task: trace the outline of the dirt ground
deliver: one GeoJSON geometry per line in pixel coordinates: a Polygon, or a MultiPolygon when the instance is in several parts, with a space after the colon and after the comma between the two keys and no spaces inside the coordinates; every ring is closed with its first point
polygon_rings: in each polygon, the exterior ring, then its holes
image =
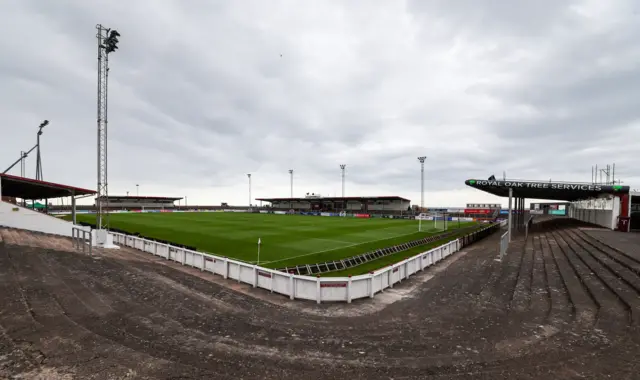
{"type": "Polygon", "coordinates": [[[517,236],[504,262],[495,261],[498,234],[472,246],[441,264],[369,300],[337,305],[293,301],[129,249],[99,253],[94,257],[72,252],[68,240],[0,229],[0,379],[396,379],[639,379],[640,367],[640,261],[631,254],[604,243],[567,219],[539,224],[525,241],[517,236]]]}

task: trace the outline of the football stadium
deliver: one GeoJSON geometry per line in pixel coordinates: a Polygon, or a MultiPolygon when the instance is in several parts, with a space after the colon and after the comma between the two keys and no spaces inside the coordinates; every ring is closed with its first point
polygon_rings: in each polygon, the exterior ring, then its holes
{"type": "MultiPolygon", "coordinates": [[[[209,207],[181,209],[173,203],[179,198],[161,197],[132,197],[111,196],[103,201],[110,208],[109,223],[112,231],[125,233],[192,249],[221,257],[226,257],[272,269],[293,270],[297,274],[311,274],[346,271],[353,275],[365,273],[388,265],[420,252],[428,247],[434,247],[459,238],[484,226],[472,217],[464,216],[464,210],[452,210],[455,216],[448,215],[445,211],[415,214],[407,211],[410,201],[397,197],[355,198],[325,198],[319,197],[296,199],[257,199],[270,204],[258,209],[241,208],[234,209],[209,207]],[[376,254],[364,260],[364,254],[376,254]],[[424,240],[424,244],[413,243],[424,240]]],[[[82,225],[95,226],[95,212],[76,215],[77,222],[82,225]]],[[[54,208],[51,212],[72,221],[73,216],[54,208]]],[[[91,207],[83,211],[92,212],[91,207]]]]}
{"type": "MultiPolygon", "coordinates": [[[[569,181],[497,177],[483,164],[555,166],[553,174],[579,170],[555,161],[529,161],[522,147],[492,146],[483,134],[501,141],[509,133],[461,132],[427,140],[419,129],[399,129],[418,114],[383,114],[380,98],[366,113],[387,120],[386,129],[399,138],[415,140],[423,153],[446,156],[445,167],[430,172],[452,205],[425,192],[425,157],[393,142],[361,114],[357,123],[381,143],[368,147],[368,140],[344,126],[352,121],[341,112],[354,106],[336,96],[343,91],[359,105],[386,77],[367,61],[347,76],[374,75],[351,83],[365,91],[353,94],[337,84],[345,80],[332,65],[320,71],[311,66],[326,53],[321,44],[343,52],[364,49],[354,35],[379,29],[393,38],[387,23],[401,31],[402,50],[408,30],[394,24],[411,17],[389,18],[396,6],[383,12],[361,3],[354,19],[343,10],[330,12],[354,25],[337,36],[350,44],[346,47],[323,37],[339,30],[316,3],[307,16],[301,7],[253,4],[224,15],[226,5],[146,4],[130,8],[114,3],[36,7],[15,1],[7,11],[11,36],[21,36],[21,44],[10,43],[1,76],[24,44],[36,48],[56,47],[57,53],[15,63],[16,73],[1,90],[9,133],[0,128],[0,148],[13,150],[0,177],[0,379],[72,380],[157,379],[396,379],[507,380],[640,379],[640,193],[616,176],[615,163],[593,168],[590,182],[576,172],[569,181]],[[54,140],[56,178],[43,177],[41,142],[48,119],[39,124],[34,147],[16,137],[25,115],[15,104],[38,99],[46,83],[46,78],[72,71],[76,78],[54,83],[70,87],[76,96],[44,93],[47,101],[66,100],[40,110],[64,109],[57,116],[81,114],[75,101],[89,93],[97,95],[97,145],[85,145],[75,136],[54,140]],[[297,154],[316,154],[342,175],[342,196],[309,193],[294,198],[292,170],[281,164],[290,156],[271,161],[281,138],[293,153],[299,141],[280,136],[267,114],[291,112],[289,134],[298,134],[297,106],[313,126],[314,148],[303,145],[297,154]],[[298,42],[316,53],[309,59],[298,45],[293,65],[275,64],[271,58],[255,64],[266,81],[254,79],[244,52],[271,54],[275,24],[311,24],[314,33],[303,35],[298,42]],[[208,161],[210,155],[229,162],[253,149],[246,135],[259,135],[266,152],[254,173],[290,173],[290,197],[277,185],[260,187],[260,197],[252,197],[251,174],[208,161]],[[355,181],[371,192],[345,194],[345,161],[323,150],[342,151],[345,140],[355,140],[349,149],[378,157],[377,166],[355,181]],[[111,11],[127,28],[139,50],[117,55],[120,33],[101,24],[80,38],[70,25],[98,8],[111,11]],[[143,91],[138,75],[148,79],[157,98],[124,98],[108,108],[117,115],[107,124],[108,78],[115,79],[116,93],[143,91]],[[185,108],[198,86],[221,86],[222,107],[207,89],[195,119],[184,118],[188,111],[172,109],[161,89],[167,87],[169,102],[185,108]],[[125,165],[147,160],[156,173],[110,164],[107,141],[127,154],[125,165]],[[129,195],[132,173],[155,178],[157,195],[129,195]],[[264,82],[290,86],[301,78],[306,92],[294,94],[278,108],[275,87],[263,91],[264,82]],[[314,91],[339,104],[331,118],[317,118],[325,102],[289,103],[314,91]],[[225,38],[205,36],[200,43],[214,46],[201,71],[192,62],[205,55],[201,45],[181,46],[180,37],[191,42],[208,28],[225,38]],[[148,121],[150,129],[121,135],[129,125],[121,116],[125,108],[148,121]],[[170,145],[192,131],[203,146],[189,145],[184,157],[170,154],[170,145]],[[57,70],[44,66],[62,63],[63,47],[72,59],[92,62],[90,67],[57,70]],[[243,16],[253,15],[254,40],[234,37],[243,16]],[[237,133],[224,112],[237,109],[251,129],[237,133]],[[97,47],[97,92],[82,83],[83,74],[92,71],[97,47]],[[380,170],[388,161],[412,163],[409,181],[400,170],[380,170]],[[191,122],[224,129],[215,139],[191,126],[191,122]],[[249,179],[248,198],[236,196],[235,178],[249,179]],[[196,191],[217,200],[234,192],[235,202],[194,201],[196,191]],[[234,74],[217,50],[232,44],[234,74]],[[97,158],[89,177],[79,170],[89,152],[97,158]],[[73,51],[73,39],[84,41],[94,33],[98,44],[73,51]],[[172,78],[176,67],[161,72],[153,66],[178,62],[186,68],[172,78]],[[248,91],[271,101],[257,106],[246,100],[248,91]],[[268,135],[251,123],[246,114],[258,114],[268,135]],[[51,36],[39,29],[50,17],[56,24],[51,36]],[[247,150],[217,150],[233,140],[247,150]],[[172,38],[157,38],[147,30],[169,30],[172,38]],[[332,89],[326,93],[311,85],[313,77],[332,89]],[[204,160],[201,172],[180,163],[204,160]],[[161,146],[154,152],[136,144],[146,141],[161,146]],[[219,74],[211,84],[202,79],[208,70],[219,74]],[[317,127],[328,120],[341,126],[334,130],[317,127]],[[197,176],[197,191],[181,181],[197,176]],[[228,83],[246,85],[242,93],[234,93],[228,83]],[[326,25],[318,44],[317,19],[326,25]],[[360,28],[356,21],[365,19],[376,28],[360,28]],[[35,177],[26,171],[26,162],[35,163],[35,177]],[[106,125],[117,133],[109,138],[106,125]]],[[[456,130],[458,110],[465,109],[464,120],[477,120],[474,107],[446,102],[428,104],[429,117],[420,116],[420,128],[432,122],[432,112],[454,104],[457,118],[445,119],[436,129],[456,130]]],[[[600,6],[596,9],[617,22],[596,23],[599,32],[611,23],[617,31],[627,12],[600,6]]],[[[330,178],[323,166],[301,165],[313,184],[330,178]]],[[[472,67],[487,66],[480,55],[467,53],[461,33],[449,41],[473,60],[472,67]]],[[[412,61],[424,72],[425,63],[394,49],[384,62],[412,61]]],[[[534,97],[557,100],[569,85],[561,83],[562,91],[548,85],[534,97]]],[[[581,58],[574,66],[589,66],[585,53],[564,41],[561,49],[581,58]]],[[[463,91],[466,97],[481,87],[492,82],[479,76],[463,91]]],[[[524,102],[513,107],[527,115],[546,113],[524,102]]],[[[299,33],[289,25],[281,45],[293,44],[299,33]]],[[[612,75],[615,59],[592,59],[612,75]]],[[[436,64],[429,66],[448,86],[455,85],[436,64]]],[[[404,106],[412,93],[393,84],[404,106]]],[[[451,29],[463,31],[467,20],[457,16],[451,29]]],[[[554,138],[539,128],[550,153],[554,138]]],[[[601,150],[589,145],[570,159],[601,150]]],[[[501,27],[500,12],[492,12],[493,29],[501,27]]],[[[574,14],[567,24],[570,31],[581,28],[574,14]]],[[[594,40],[609,54],[608,37],[594,40]]],[[[511,72],[501,65],[494,73],[502,79],[511,72]]],[[[503,47],[491,40],[491,57],[503,47]]],[[[548,172],[521,167],[523,174],[548,172]]],[[[554,19],[562,20],[562,13],[553,8],[554,19]]],[[[385,42],[374,38],[379,53],[385,42]]],[[[438,34],[447,26],[438,18],[438,34]]],[[[508,33],[521,46],[518,33],[508,33]]],[[[623,47],[625,39],[609,38],[623,47]]],[[[555,78],[545,70],[546,83],[555,78]]],[[[412,87],[422,83],[409,76],[412,87]]],[[[447,46],[446,55],[458,59],[447,46]]],[[[517,57],[526,66],[526,54],[517,57]]]]}

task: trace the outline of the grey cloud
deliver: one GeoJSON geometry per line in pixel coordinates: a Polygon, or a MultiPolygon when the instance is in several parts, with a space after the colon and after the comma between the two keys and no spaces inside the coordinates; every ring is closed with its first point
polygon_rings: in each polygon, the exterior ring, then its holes
{"type": "Polygon", "coordinates": [[[561,1],[547,0],[531,2],[515,2],[507,0],[492,0],[479,2],[471,0],[457,1],[453,2],[444,0],[409,0],[407,9],[419,16],[425,16],[429,18],[442,18],[447,25],[461,33],[470,35],[478,32],[483,33],[479,37],[497,37],[502,39],[511,37],[528,39],[535,38],[537,34],[544,34],[549,27],[559,23],[565,24],[571,20],[572,12],[570,7],[579,1],[561,1]]]}
{"type": "MultiPolygon", "coordinates": [[[[0,108],[2,115],[0,138],[0,162],[8,162],[34,139],[35,127],[44,117],[53,120],[43,143],[46,179],[95,188],[96,22],[101,22],[122,32],[120,49],[112,56],[110,78],[109,170],[112,185],[122,191],[137,182],[181,195],[184,188],[194,189],[192,201],[245,203],[246,173],[254,173],[256,189],[266,193],[287,187],[287,169],[296,170],[296,186],[332,193],[339,187],[341,162],[347,164],[349,194],[377,189],[419,200],[419,155],[427,155],[426,176],[429,192],[443,192],[464,188],[463,180],[494,175],[525,178],[588,180],[591,164],[615,162],[626,183],[640,181],[632,161],[632,141],[640,137],[636,89],[640,83],[640,48],[636,38],[640,32],[631,1],[591,2],[434,1],[382,2],[318,2],[312,9],[297,3],[139,1],[132,3],[65,1],[11,0],[0,18],[11,30],[0,37],[0,83],[0,108]]],[[[450,198],[450,205],[462,205],[466,200],[450,198]]]]}

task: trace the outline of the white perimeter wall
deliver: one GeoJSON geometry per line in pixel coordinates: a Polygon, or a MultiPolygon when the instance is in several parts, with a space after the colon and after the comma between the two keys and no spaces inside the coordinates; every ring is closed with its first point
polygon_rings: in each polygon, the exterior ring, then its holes
{"type": "Polygon", "coordinates": [[[572,202],[569,211],[569,216],[582,221],[595,224],[612,230],[616,228],[620,214],[620,197],[614,197],[611,199],[599,198],[589,199],[584,201],[572,202]]]}
{"type": "Polygon", "coordinates": [[[354,299],[369,297],[373,298],[375,294],[387,288],[392,288],[395,284],[451,255],[460,249],[461,245],[460,240],[455,240],[369,274],[350,277],[314,277],[289,274],[230,259],[177,247],[133,236],[116,233],[112,233],[114,237],[114,244],[133,248],[215,274],[273,292],[286,295],[293,299],[315,300],[318,304],[323,301],[337,301],[350,302],[354,299]]]}
{"type": "MultiPolygon", "coordinates": [[[[71,223],[46,214],[4,202],[0,202],[0,226],[15,228],[52,234],[71,237],[73,224],[71,223]]],[[[89,231],[90,227],[74,226],[89,231]]]]}

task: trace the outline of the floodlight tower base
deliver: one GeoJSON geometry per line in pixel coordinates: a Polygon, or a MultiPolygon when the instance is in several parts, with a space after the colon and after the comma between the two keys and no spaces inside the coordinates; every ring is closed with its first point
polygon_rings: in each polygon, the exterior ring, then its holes
{"type": "Polygon", "coordinates": [[[103,229],[93,229],[92,232],[92,246],[100,248],[109,249],[118,249],[121,248],[113,243],[113,235],[108,232],[107,230],[103,229]]]}

